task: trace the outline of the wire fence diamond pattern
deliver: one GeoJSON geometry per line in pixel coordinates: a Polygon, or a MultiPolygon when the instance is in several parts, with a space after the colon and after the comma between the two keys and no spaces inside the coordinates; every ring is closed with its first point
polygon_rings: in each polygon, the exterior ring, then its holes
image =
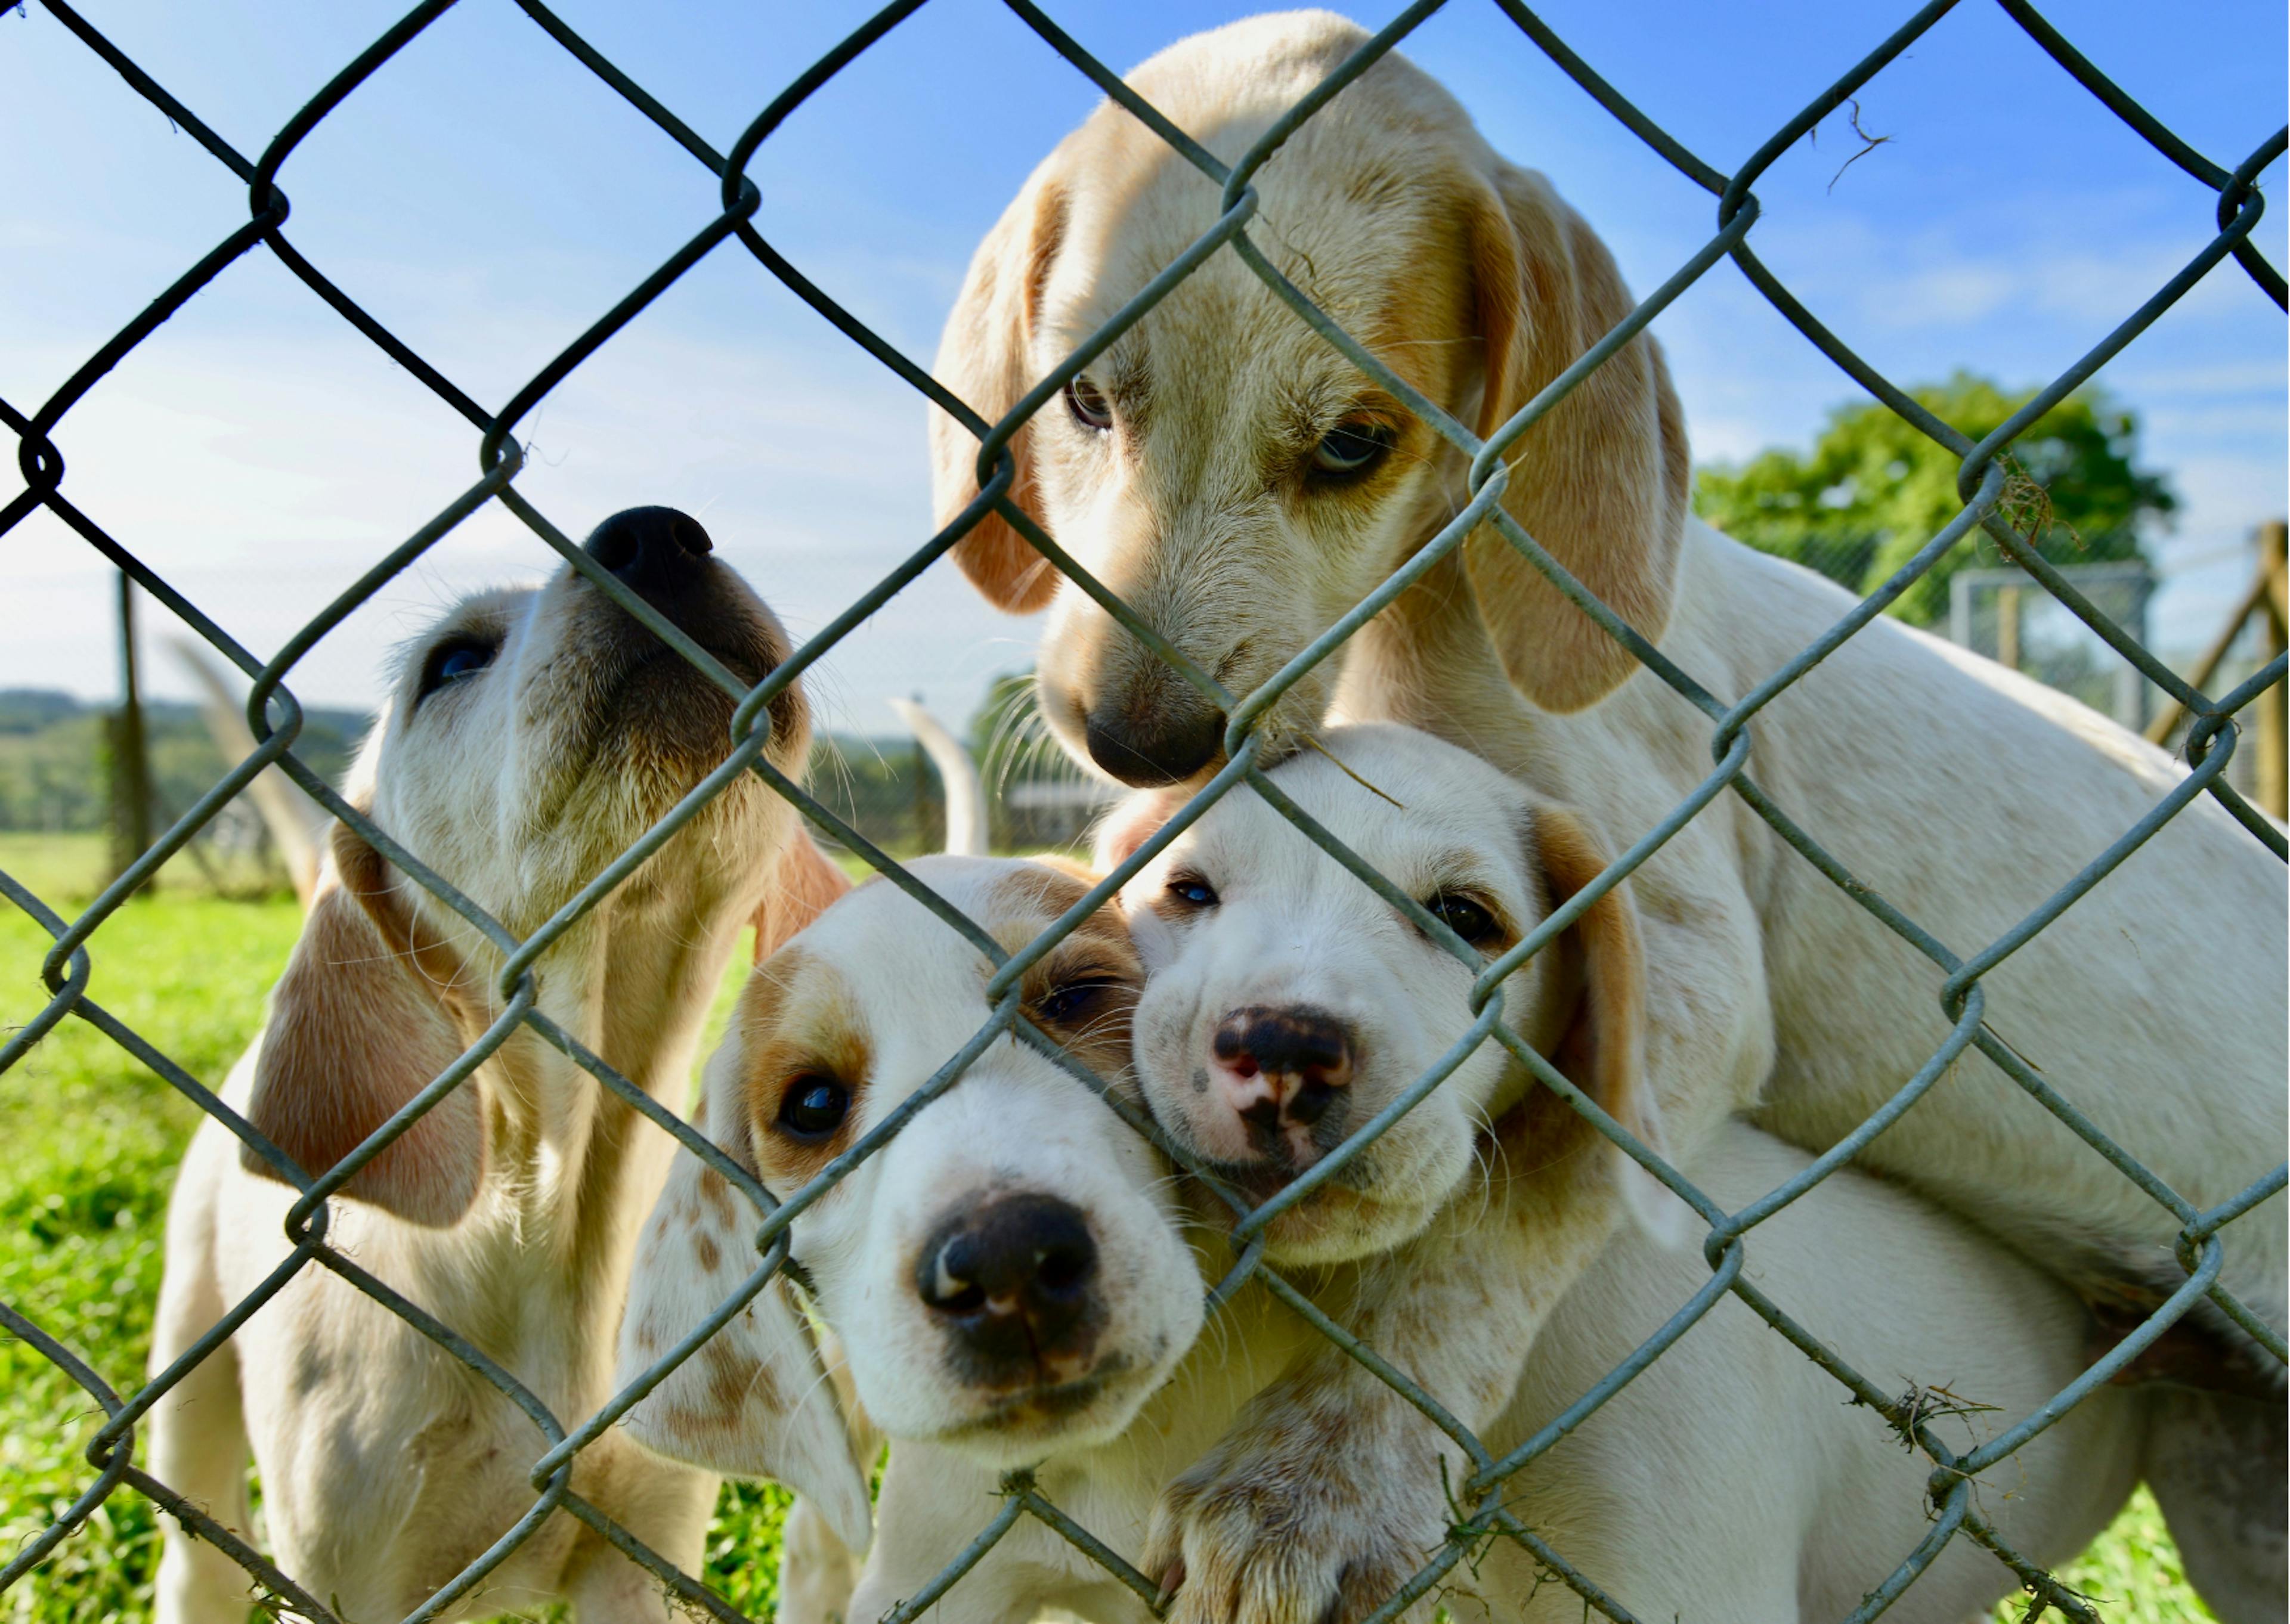
{"type": "MultiPolygon", "coordinates": [[[[2198,1212],[2104,1134],[1982,1025],[1982,976],[2067,909],[2197,796],[2211,795],[2280,858],[2284,836],[2225,781],[2240,710],[2286,675],[2281,656],[2224,696],[2198,693],[2073,588],[1999,513],[2014,438],[2131,342],[2228,256],[2280,307],[2285,279],[2248,242],[2264,205],[2253,182],[2290,137],[2279,132],[2230,169],[2196,151],[2117,86],[2023,0],[1997,1],[2044,53],[2214,199],[2216,234],[2174,276],[2002,426],[1976,444],[1933,416],[1830,333],[1761,263],[1747,242],[1760,211],[1752,187],[1776,158],[1943,18],[1958,0],[1931,0],[1728,175],[1693,154],[1617,92],[1518,0],[1492,0],[1537,48],[1653,151],[1717,199],[1715,234],[1653,294],[1485,442],[1395,375],[1286,279],[1250,240],[1254,174],[1285,140],[1447,0],[1420,0],[1373,36],[1229,167],[1176,127],[1028,0],[1006,2],[1034,32],[1221,189],[1215,224],[997,421],[988,422],[811,282],[757,229],[761,196],[746,166],[789,114],[924,4],[896,0],[809,68],[721,155],[536,0],[517,0],[532,20],[717,179],[715,218],[495,411],[488,411],[372,317],[292,246],[280,172],[302,140],[452,3],[425,0],[349,63],[250,161],[61,0],[43,1],[67,28],[248,187],[250,215],[28,415],[0,400],[0,418],[16,436],[24,489],[0,508],[0,534],[44,506],[252,679],[247,717],[259,744],[76,919],[64,919],[4,872],[0,892],[54,938],[42,969],[50,1001],[0,1048],[4,1073],[68,1016],[93,1026],[214,1116],[303,1194],[289,1215],[290,1257],[169,1368],[125,1397],[42,1328],[0,1303],[0,1324],[68,1374],[102,1407],[85,1492],[0,1571],[0,1590],[23,1578],[124,1484],[237,1561],[271,1608],[331,1624],[336,1615],[239,1537],[134,1464],[137,1421],[302,1268],[332,1269],[460,1360],[527,1415],[549,1446],[531,1466],[531,1509],[408,1620],[449,1609],[552,1515],[576,1516],[653,1573],[683,1604],[727,1621],[744,1616],[570,1490],[572,1459],[763,1288],[786,1259],[788,1225],[1006,1033],[1049,1055],[1173,1155],[1156,1128],[1023,1017],[1016,988],[1023,973],[1214,801],[1244,781],[1477,973],[1466,1041],[1409,1092],[1419,1100],[1472,1047],[1494,1040],[1703,1216],[1710,1279],[1661,1330],[1549,1426],[1499,1459],[1419,1387],[1261,1263],[1265,1227],[1301,1190],[1236,1212],[1234,1262],[1213,1301],[1253,1276],[1402,1395],[1462,1448],[1472,1464],[1448,1538],[1373,1619],[1394,1619],[1490,1540],[1512,1539],[1605,1617],[1630,1615],[1503,1506],[1503,1484],[1654,1361],[1727,1292],[1739,1298],[1932,1460],[1930,1532],[1851,1616],[1873,1619],[1957,1536],[1970,1537],[2009,1565],[2041,1612],[2093,1620],[2087,1604],[2006,1546],[1972,1501],[1974,1480],[2060,1418],[2206,1295],[2280,1360],[2283,1339],[2218,1284],[2227,1226],[2286,1186],[2283,1166],[2215,1208],[2198,1212]],[[836,327],[979,437],[977,500],[758,684],[749,689],[520,496],[517,426],[546,396],[702,258],[734,242],[836,327]],[[1471,502],[1399,571],[1256,692],[1230,694],[1095,580],[1012,501],[1011,438],[1036,411],[1204,260],[1236,253],[1303,322],[1470,459],[1471,502]],[[1568,575],[1499,504],[1508,452],[1540,418],[1722,259],[1729,259],[1804,337],[1878,400],[1960,458],[1961,512],[1886,583],[1736,704],[1718,700],[1568,575]],[[1009,954],[766,760],[767,703],[992,511],[1229,717],[1227,764],[1165,828],[1023,950],[1009,954]],[[342,799],[292,753],[302,715],[286,678],[317,640],[488,501],[500,501],[583,575],[737,700],[728,756],[675,808],[533,934],[520,941],[342,799]],[[1496,963],[1488,964],[1285,797],[1260,769],[1259,721],[1286,690],[1485,522],[1709,723],[1712,770],[1699,787],[1580,895],[1496,963]],[[532,964],[714,795],[751,772],[957,930],[994,964],[984,1023],[903,1108],[784,1202],[534,1007],[532,964]],[[1764,794],[1749,772],[1758,711],[1861,628],[1976,526],[2190,716],[2188,779],[2035,911],[1985,948],[1961,956],[1865,888],[1764,794]],[[1942,969],[1950,1036],[1880,1111],[1788,1184],[1729,1214],[1600,1111],[1504,1022],[1500,982],[1719,795],[1741,796],[1800,856],[1942,969]],[[1742,1276],[1749,1234],[1907,1111],[1966,1048],[1976,1047],[2176,1220],[2185,1283],[2131,1335],[2052,1401],[1967,1454],[1943,1444],[1914,1400],[1879,1391],[1742,1276]],[[266,661],[241,646],[67,497],[56,428],[106,373],[211,280],[260,247],[476,430],[480,476],[266,661]],[[500,1014],[483,1037],[348,1158],[316,1179],[90,996],[92,939],[135,888],[273,764],[476,928],[500,951],[500,1014]],[[523,1023],[728,1179],[762,1213],[755,1273],[710,1319],[603,1409],[568,1425],[480,1350],[328,1244],[329,1198],[468,1076],[523,1023]]],[[[1157,1587],[1015,1473],[1004,1481],[1005,1504],[959,1558],[892,1616],[917,1616],[1024,1516],[1042,1520],[1153,1606],[1157,1587]]],[[[1333,1172],[1380,1131],[1370,1124],[1325,1160],[1333,1172]]]]}

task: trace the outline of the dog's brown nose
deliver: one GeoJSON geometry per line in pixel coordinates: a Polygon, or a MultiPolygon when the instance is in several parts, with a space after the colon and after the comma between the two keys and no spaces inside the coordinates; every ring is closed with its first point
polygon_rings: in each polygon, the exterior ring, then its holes
{"type": "Polygon", "coordinates": [[[1083,1373],[1077,1366],[1093,1342],[1096,1315],[1092,1287],[1097,1267],[1097,1250],[1084,1214],[1066,1201],[1044,1194],[1006,1196],[949,1218],[925,1242],[914,1274],[917,1294],[953,1338],[965,1376],[981,1385],[997,1387],[1061,1382],[1083,1373]]]}
{"type": "Polygon", "coordinates": [[[624,510],[604,520],[585,541],[585,550],[649,602],[657,602],[687,583],[695,572],[694,566],[712,552],[712,541],[699,522],[679,510],[665,507],[643,507],[624,510]]]}
{"type": "Polygon", "coordinates": [[[1301,1167],[1317,1158],[1321,1140],[1342,1119],[1346,1089],[1353,1073],[1352,1047],[1348,1025],[1331,1013],[1308,1006],[1249,1005],[1232,1011],[1213,1034],[1211,1044],[1225,1101],[1244,1124],[1248,1141],[1260,1158],[1290,1161],[1301,1167]]]}

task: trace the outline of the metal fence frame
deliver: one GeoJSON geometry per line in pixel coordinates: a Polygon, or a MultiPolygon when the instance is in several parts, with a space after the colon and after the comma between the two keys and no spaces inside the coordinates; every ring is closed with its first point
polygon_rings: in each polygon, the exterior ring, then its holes
{"type": "MultiPolygon", "coordinates": [[[[2022,571],[2006,567],[1959,569],[1948,579],[1950,594],[1948,636],[1958,645],[2021,670],[2028,669],[2022,658],[2006,659],[1999,629],[1996,652],[1981,647],[1976,629],[1978,597],[1994,592],[1998,616],[2008,613],[2018,622],[2025,621],[2018,594],[2028,583],[2022,571]]],[[[2145,558],[2120,561],[2054,565],[2062,578],[2074,582],[2080,592],[2115,590],[2119,612],[2110,619],[2142,647],[2149,635],[2149,607],[2159,582],[2145,558]]],[[[2147,724],[2146,690],[2138,668],[2126,663],[2112,671],[2111,718],[2132,732],[2142,732],[2147,724]]],[[[2022,635],[2016,624],[2011,643],[2019,648],[2022,635]]],[[[2063,686],[2054,677],[2049,685],[2063,686]]]]}
{"type": "MultiPolygon", "coordinates": [[[[914,1109],[956,1085],[972,1059],[1005,1033],[1063,1063],[1141,1132],[1165,1139],[1022,1016],[1016,988],[1023,973],[1221,795],[1245,781],[1474,972],[1472,1045],[1493,1039],[1701,1214],[1712,1276],[1663,1328],[1548,1427],[1499,1459],[1419,1387],[1328,1319],[1261,1260],[1264,1227],[1293,1192],[1252,1210],[1234,1196],[1236,1261],[1213,1300],[1252,1275],[1429,1417],[1472,1463],[1450,1535],[1373,1619],[1392,1620],[1486,1540],[1510,1539],[1610,1619],[1630,1615],[1503,1507],[1501,1485],[1660,1356],[1727,1292],[1739,1298],[1932,1460],[1930,1532],[1850,1617],[1874,1619],[1961,1532],[1995,1552],[2043,1610],[2091,1620],[2086,1603],[2006,1545],[1971,1500],[1974,1478],[2048,1427],[2206,1296],[2280,1360],[2283,1340],[2218,1284],[2225,1226],[2286,1186],[2283,1166],[2215,1208],[2198,1212],[2104,1134],[1982,1025],[1982,976],[2072,905],[2194,797],[2211,795],[2280,859],[2285,838],[2222,777],[2239,734],[2232,716],[2286,675],[2281,656],[2226,695],[2198,693],[2096,608],[1998,513],[2010,443],[2229,256],[2280,307],[2285,279],[2246,240],[2264,207],[2254,180],[2290,140],[2279,132],[2230,169],[2198,152],[2132,99],[2023,0],[1996,2],[2049,58],[2214,199],[2216,236],[2148,300],[1993,433],[1975,443],[1933,416],[1823,326],[1760,262],[1746,241],[1760,209],[1751,187],[1776,158],[1939,21],[1958,0],[1926,4],[1728,174],[1688,150],[1601,77],[1518,0],[1492,0],[1535,46],[1629,131],[1717,201],[1715,233],[1676,273],[1485,442],[1381,364],[1283,276],[1246,235],[1257,200],[1250,179],[1295,130],[1447,0],[1409,5],[1228,167],[1147,103],[1029,0],[1005,1],[1033,31],[1221,189],[1218,221],[997,421],[987,421],[839,305],[774,248],[754,224],[763,200],[746,167],[793,109],[925,3],[894,0],[796,78],[721,155],[537,0],[517,0],[534,22],[717,178],[717,212],[689,241],[493,412],[388,332],[292,245],[279,173],[303,138],[453,2],[423,0],[333,77],[249,161],[61,0],[41,1],[71,33],[249,187],[249,215],[28,415],[0,401],[25,486],[0,508],[0,535],[44,506],[252,679],[246,715],[258,745],[76,919],[65,919],[3,872],[0,892],[54,938],[42,968],[49,1002],[0,1048],[4,1073],[68,1016],[93,1026],[216,1118],[302,1194],[287,1221],[292,1255],[167,1370],[124,1397],[69,1349],[4,1303],[0,1323],[70,1376],[103,1407],[84,1493],[0,1571],[0,1591],[32,1571],[121,1485],[131,1486],[235,1559],[278,1608],[331,1624],[333,1612],[247,1544],[133,1463],[133,1428],[156,1403],[302,1268],[330,1268],[390,1308],[516,1404],[543,1436],[529,1513],[406,1621],[431,1619],[470,1589],[550,1515],[574,1516],[653,1572],[678,1600],[729,1622],[743,1616],[570,1491],[571,1460],[767,1284],[787,1256],[786,1228],[828,1187],[835,1170],[781,1200],[534,1008],[531,966],[540,954],[738,773],[754,772],[970,941],[993,964],[984,1024],[912,1100],[914,1109]],[[591,558],[515,489],[524,459],[513,430],[544,396],[701,258],[734,240],[815,311],[980,438],[978,498],[761,683],[749,688],[591,558]],[[1009,499],[1012,435],[1096,356],[1211,254],[1229,251],[1342,355],[1471,459],[1469,505],[1389,580],[1253,693],[1229,693],[1093,580],[1009,499]],[[1500,505],[1507,453],[1543,414],[1721,259],[1730,259],[1779,313],[1857,384],[1960,459],[1962,511],[1898,572],[1737,703],[1718,700],[1581,586],[1500,505]],[[1009,954],[766,760],[767,702],[992,511],[1229,717],[1227,766],[1162,830],[1031,944],[1009,954]],[[292,754],[302,712],[285,679],[317,639],[457,524],[493,500],[737,700],[725,761],[540,929],[520,941],[346,802],[292,754]],[[1700,786],[1565,908],[1490,964],[1292,804],[1260,769],[1258,722],[1285,691],[1484,522],[1709,723],[1713,769],[1700,786]],[[1757,713],[1866,624],[1976,526],[2195,720],[2185,748],[2192,773],[2050,899],[1983,949],[1960,956],[1862,886],[1747,774],[1757,713]],[[1946,973],[1940,997],[1950,1035],[1884,1108],[1798,1176],[1736,1213],[1725,1211],[1610,1119],[1504,1023],[1500,982],[1721,794],[1738,794],[1795,852],[1946,973]],[[2048,1403],[1975,1450],[1951,1452],[1916,1408],[1854,1372],[1742,1276],[1747,1235],[1898,1119],[1967,1048],[1975,1047],[2173,1216],[2186,1280],[2134,1333],[2048,1403]],[[260,246],[477,430],[480,476],[266,660],[241,646],[65,495],[56,428],[107,372],[220,271],[260,246]],[[265,768],[274,764],[483,934],[500,951],[501,1014],[483,1038],[343,1163],[316,1179],[90,996],[92,939],[129,895],[265,768]],[[758,1268],[715,1316],[593,1416],[560,1420],[498,1364],[327,1244],[329,1202],[350,1176],[471,1073],[522,1022],[733,1182],[758,1209],[758,1268]]],[[[1005,1482],[1005,1504],[965,1555],[891,1616],[919,1614],[1023,1515],[1052,1526],[1153,1606],[1157,1586],[1066,1516],[1021,1472],[1005,1482]]],[[[861,1140],[846,1164],[874,1152],[914,1113],[904,1109],[861,1140]]],[[[1326,1159],[1339,1167],[1376,1134],[1371,1124],[1326,1159]]]]}

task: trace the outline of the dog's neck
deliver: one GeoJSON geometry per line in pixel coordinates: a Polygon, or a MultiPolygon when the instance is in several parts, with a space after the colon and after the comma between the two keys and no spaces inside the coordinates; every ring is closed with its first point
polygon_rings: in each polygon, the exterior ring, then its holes
{"type": "Polygon", "coordinates": [[[1330,709],[1329,724],[1383,721],[1411,725],[1467,749],[1525,781],[1550,784],[1560,763],[1537,743],[1548,717],[1513,687],[1486,631],[1460,552],[1451,552],[1352,637],[1330,709]]]}
{"type": "MultiPolygon", "coordinates": [[[[514,1241],[514,1252],[559,1272],[563,1289],[577,1297],[616,1301],[624,1288],[637,1227],[664,1177],[674,1146],[618,1094],[573,1059],[529,1028],[520,1028],[478,1071],[486,1107],[487,1186],[494,1204],[490,1220],[514,1241]]],[[[731,956],[743,916],[731,902],[707,909],[668,906],[639,892],[609,898],[536,963],[540,1010],[622,1078],[681,1115],[705,1014],[731,956]]]]}

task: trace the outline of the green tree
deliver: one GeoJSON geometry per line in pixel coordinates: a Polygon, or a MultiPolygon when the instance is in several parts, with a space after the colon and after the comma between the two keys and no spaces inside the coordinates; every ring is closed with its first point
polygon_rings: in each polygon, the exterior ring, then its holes
{"type": "MultiPolygon", "coordinates": [[[[1860,595],[1875,590],[1962,509],[1956,488],[1958,459],[1878,403],[1836,408],[1809,455],[1787,448],[1771,448],[1741,467],[1714,466],[1696,473],[1695,508],[1709,523],[1746,544],[1814,568],[1860,595]]],[[[2178,501],[2163,476],[2139,468],[2137,416],[2095,389],[2070,395],[2031,425],[2010,447],[2004,510],[2022,533],[2035,536],[2044,557],[2063,564],[2142,557],[2143,533],[2174,512],[2178,501]]],[[[2009,419],[2036,391],[2007,392],[1990,380],[1959,372],[1947,381],[1910,390],[1919,404],[1976,441],[2009,419]]],[[[1950,579],[1958,569],[2003,562],[1993,540],[1977,531],[1942,558],[1890,607],[1892,612],[1916,624],[1930,624],[1948,613],[1950,579]]]]}

